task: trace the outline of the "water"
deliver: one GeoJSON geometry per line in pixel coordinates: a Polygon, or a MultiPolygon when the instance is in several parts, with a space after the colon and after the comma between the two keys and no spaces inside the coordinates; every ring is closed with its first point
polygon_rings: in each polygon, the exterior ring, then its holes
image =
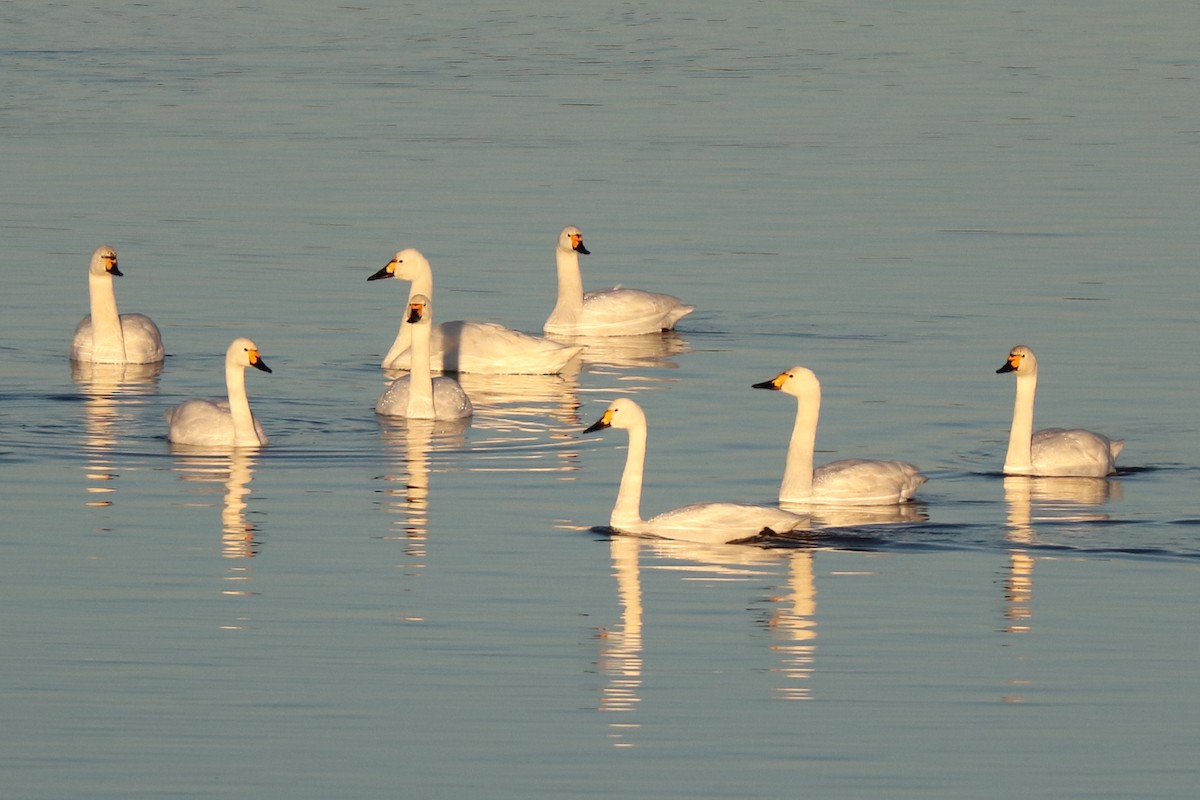
{"type": "Polygon", "coordinates": [[[339,6],[311,2],[199,8],[194,4],[5,4],[0,39],[5,288],[0,304],[3,655],[1,755],[8,797],[752,797],[1187,797],[1195,784],[1197,481],[1195,278],[1198,120],[1195,6],[1105,3],[1023,8],[921,3],[906,8],[763,2],[722,9],[682,4],[339,6]],[[463,380],[479,411],[466,430],[383,424],[371,412],[405,287],[364,280],[402,246],[421,247],[434,263],[440,313],[538,330],[553,303],[552,242],[564,223],[584,228],[588,286],[622,283],[677,293],[700,308],[674,335],[647,347],[601,352],[568,377],[463,380]],[[579,436],[617,392],[635,395],[651,419],[646,514],[700,499],[772,501],[793,412],[792,400],[748,389],[797,362],[814,368],[826,386],[817,457],[901,456],[932,477],[905,520],[853,520],[776,548],[705,548],[604,536],[624,452],[620,432],[579,436]],[[1014,343],[1033,345],[1043,364],[1038,423],[1083,425],[1127,439],[1121,474],[1108,481],[1032,481],[1001,478],[1012,378],[993,374],[1014,343]],[[119,306],[157,319],[170,354],[160,374],[73,373],[64,353],[86,305],[86,256],[103,241],[120,249],[119,306]],[[254,336],[275,373],[247,376],[252,401],[272,440],[261,454],[207,457],[170,450],[161,409],[220,389],[221,354],[234,335],[254,336]]]}

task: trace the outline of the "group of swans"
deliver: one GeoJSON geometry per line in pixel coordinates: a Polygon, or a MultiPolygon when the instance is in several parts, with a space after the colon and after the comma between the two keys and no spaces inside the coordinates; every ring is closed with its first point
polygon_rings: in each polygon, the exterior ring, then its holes
{"type": "MultiPolygon", "coordinates": [[[[612,402],[598,421],[583,431],[587,433],[611,427],[628,430],[629,446],[616,501],[610,516],[610,527],[620,532],[709,543],[733,543],[766,534],[782,534],[799,529],[809,521],[805,513],[817,508],[896,505],[908,502],[927,479],[914,464],[898,460],[844,459],[814,469],[814,454],[821,399],[821,384],[811,369],[797,365],[751,388],[780,391],[797,398],[797,410],[778,498],[779,508],[724,502],[696,503],[643,520],[640,509],[646,451],[647,425],[644,412],[636,402],[625,397],[612,402]]],[[[1115,461],[1125,443],[1085,429],[1047,429],[1032,433],[1037,360],[1029,346],[1015,347],[998,373],[1015,372],[1017,377],[1017,392],[1009,447],[1003,471],[1008,475],[1060,477],[1102,477],[1115,473],[1115,461]]]]}
{"type": "MultiPolygon", "coordinates": [[[[776,508],[740,503],[695,503],[643,521],[640,510],[647,434],[645,413],[629,398],[617,399],[585,433],[612,427],[629,431],[629,450],[610,524],[619,531],[707,542],[729,542],[794,530],[808,523],[805,508],[826,505],[859,506],[902,504],[927,480],[913,464],[897,460],[843,459],[814,469],[814,450],[821,398],[820,382],[809,368],[796,366],[752,388],[782,391],[797,398],[797,411],[776,508]]],[[[582,345],[556,342],[485,322],[461,321],[432,326],[432,269],[418,250],[405,249],[367,280],[396,277],[411,283],[406,316],[382,367],[410,371],[387,386],[375,406],[380,415],[443,420],[464,419],[472,414],[471,400],[452,377],[431,375],[436,370],[494,373],[555,373],[581,352],[582,345]]],[[[694,308],[671,296],[621,288],[583,294],[578,255],[589,253],[577,226],[563,228],[556,247],[559,288],[558,302],[544,326],[544,333],[567,335],[638,335],[669,330],[694,308]]],[[[1016,375],[1016,397],[1004,473],[1010,475],[1065,477],[1102,477],[1112,474],[1125,443],[1088,430],[1051,428],[1032,432],[1038,361],[1029,346],[1014,347],[998,372],[1016,375]]],[[[76,328],[69,353],[72,361],[99,364],[155,364],[164,360],[160,329],[144,314],[118,314],[112,278],[121,276],[116,249],[104,244],[93,253],[89,266],[90,313],[76,328]]],[[[225,361],[226,398],[191,399],[166,411],[169,441],[185,445],[255,447],[267,444],[268,437],[250,409],[243,373],[248,366],[270,373],[254,341],[240,336],[228,348],[225,361]]]]}
{"type": "MultiPolygon", "coordinates": [[[[432,325],[433,274],[429,261],[419,250],[409,248],[396,252],[390,261],[367,278],[368,282],[392,277],[409,282],[408,312],[402,320],[396,338],[380,364],[383,369],[411,371],[386,386],[375,407],[383,415],[415,418],[460,419],[472,414],[470,401],[457,382],[448,376],[431,377],[431,371],[492,374],[558,374],[585,349],[579,342],[566,343],[528,334],[491,322],[459,320],[432,325]],[[414,310],[417,299],[421,310],[414,310]]],[[[695,309],[672,296],[617,287],[584,295],[578,255],[589,254],[579,228],[570,224],[561,230],[555,249],[559,288],[557,305],[543,327],[546,334],[568,336],[632,336],[658,333],[672,329],[677,321],[695,309]]]]}
{"type": "MultiPolygon", "coordinates": [[[[113,277],[123,277],[116,250],[111,245],[102,245],[93,252],[89,266],[89,288],[90,314],[82,319],[74,333],[70,349],[70,359],[79,363],[113,365],[140,365],[161,363],[166,355],[158,326],[145,314],[118,312],[113,282],[113,277]]],[[[169,441],[180,444],[209,447],[256,447],[267,444],[268,439],[261,425],[251,411],[245,388],[244,368],[251,365],[270,374],[270,369],[260,357],[257,345],[248,338],[236,338],[228,348],[225,361],[227,397],[212,399],[190,399],[165,411],[169,441]]]]}

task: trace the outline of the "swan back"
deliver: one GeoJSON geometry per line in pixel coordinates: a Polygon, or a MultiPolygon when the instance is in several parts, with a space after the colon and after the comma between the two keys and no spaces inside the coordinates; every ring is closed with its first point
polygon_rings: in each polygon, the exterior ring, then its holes
{"type": "Polygon", "coordinates": [[[111,245],[101,245],[93,253],[89,263],[89,292],[90,314],[79,323],[72,337],[70,356],[74,361],[100,363],[131,363],[144,364],[161,362],[165,356],[160,331],[150,318],[142,314],[119,314],[112,277],[122,277],[116,250],[111,245]]]}

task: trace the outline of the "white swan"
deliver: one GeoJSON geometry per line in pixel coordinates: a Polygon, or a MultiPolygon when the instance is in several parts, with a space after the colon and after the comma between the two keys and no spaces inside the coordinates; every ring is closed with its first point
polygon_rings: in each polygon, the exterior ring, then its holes
{"type": "Polygon", "coordinates": [[[432,325],[432,308],[430,300],[426,296],[418,294],[410,299],[408,320],[412,333],[411,351],[413,363],[410,373],[389,383],[376,403],[376,412],[382,415],[422,419],[453,420],[469,417],[473,413],[472,403],[457,381],[447,376],[432,377],[429,356],[430,336],[432,325]]]}
{"type": "Polygon", "coordinates": [[[1052,428],[1033,432],[1033,423],[1038,364],[1037,358],[1029,347],[1020,345],[1012,349],[1004,365],[995,371],[999,373],[1015,372],[1016,377],[1016,395],[1008,449],[1003,469],[1004,473],[1011,475],[1101,477],[1115,473],[1115,460],[1124,447],[1124,440],[1113,440],[1089,430],[1052,428]]]}
{"type": "Polygon", "coordinates": [[[752,388],[778,390],[797,398],[797,413],[788,451],[779,500],[783,504],[889,505],[906,502],[927,479],[913,464],[895,460],[848,459],[832,462],[814,470],[814,451],[821,399],[820,383],[812,371],[802,366],[795,366],[769,381],[754,384],[752,388]]]}
{"type": "Polygon", "coordinates": [[[730,543],[753,537],[763,532],[782,533],[806,526],[808,518],[775,508],[748,504],[724,502],[691,504],[659,515],[647,520],[641,518],[640,507],[647,436],[646,418],[640,406],[628,397],[613,401],[598,421],[586,429],[586,433],[610,427],[628,430],[629,447],[617,497],[610,519],[610,526],[621,532],[712,544],[730,543]]]}
{"type": "Polygon", "coordinates": [[[258,347],[251,339],[240,337],[232,341],[226,352],[225,371],[227,398],[207,399],[190,399],[164,412],[168,423],[168,438],[171,442],[188,445],[212,447],[256,447],[267,444],[268,438],[260,424],[251,411],[245,387],[245,368],[251,366],[268,373],[272,371],[260,357],[258,347]]]}
{"type": "Polygon", "coordinates": [[[591,254],[583,245],[582,233],[578,227],[568,226],[561,230],[556,247],[558,290],[557,303],[544,325],[544,332],[551,335],[621,336],[650,334],[672,329],[680,319],[695,310],[694,306],[684,304],[678,298],[668,295],[618,287],[584,294],[578,254],[591,254]]]}
{"type": "MultiPolygon", "coordinates": [[[[431,334],[430,349],[430,368],[435,371],[448,371],[499,374],[557,374],[583,350],[583,346],[563,344],[508,328],[497,323],[470,321],[450,321],[435,326],[431,334]]],[[[417,250],[410,248],[397,252],[389,263],[370,276],[368,281],[394,277],[410,282],[409,303],[417,295],[433,297],[433,276],[428,260],[417,250]]],[[[396,338],[380,365],[385,369],[406,370],[411,368],[411,329],[403,318],[396,338]]]]}
{"type": "Polygon", "coordinates": [[[116,250],[108,245],[102,245],[92,254],[89,269],[90,314],[79,323],[74,333],[69,358],[79,362],[144,364],[161,362],[164,358],[164,349],[159,329],[148,316],[136,313],[118,314],[112,277],[121,277],[116,250]]]}

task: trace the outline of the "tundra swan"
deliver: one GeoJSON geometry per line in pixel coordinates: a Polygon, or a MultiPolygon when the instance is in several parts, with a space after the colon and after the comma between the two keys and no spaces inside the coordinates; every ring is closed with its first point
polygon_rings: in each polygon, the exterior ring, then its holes
{"type": "MultiPolygon", "coordinates": [[[[567,345],[511,329],[496,323],[460,320],[441,323],[432,329],[430,345],[430,368],[435,371],[445,371],[502,374],[557,374],[584,349],[581,345],[567,345]]],[[[368,281],[394,277],[411,282],[409,302],[417,295],[433,297],[433,281],[431,267],[424,255],[417,250],[410,248],[396,253],[391,261],[369,277],[368,281]]],[[[411,345],[412,333],[406,320],[402,320],[396,339],[380,364],[384,369],[407,370],[411,368],[411,345]]]]}
{"type": "Polygon", "coordinates": [[[432,323],[432,304],[427,296],[419,294],[410,299],[407,320],[412,331],[411,351],[412,365],[409,373],[390,382],[377,401],[376,410],[381,415],[423,419],[452,420],[470,417],[473,410],[471,401],[456,380],[447,376],[431,377],[429,352],[432,323]]]}
{"type": "Polygon", "coordinates": [[[907,501],[927,479],[913,464],[895,460],[848,459],[832,462],[814,470],[814,451],[821,399],[820,383],[812,371],[802,366],[795,366],[769,381],[754,384],[753,388],[782,391],[797,398],[797,413],[787,455],[783,481],[780,488],[779,503],[788,504],[892,505],[907,501]]]}
{"type": "Polygon", "coordinates": [[[623,336],[649,334],[672,329],[680,319],[695,310],[694,306],[684,304],[674,296],[618,287],[584,294],[578,256],[591,253],[584,247],[582,233],[578,227],[568,226],[562,229],[555,249],[557,269],[558,291],[557,302],[542,330],[551,335],[623,336]]]}
{"type": "Polygon", "coordinates": [[[89,268],[90,314],[79,323],[74,333],[69,358],[78,362],[147,364],[161,362],[164,358],[164,349],[159,329],[148,316],[136,313],[118,314],[112,277],[121,277],[116,250],[108,245],[102,245],[93,252],[89,268]]]}
{"type": "Polygon", "coordinates": [[[249,338],[239,337],[234,340],[226,351],[225,374],[228,398],[206,399],[190,399],[165,411],[168,428],[168,438],[171,442],[187,445],[215,447],[256,447],[267,444],[268,438],[261,425],[251,411],[245,387],[245,368],[251,366],[268,373],[273,372],[260,357],[258,346],[249,338]]]}
{"type": "Polygon", "coordinates": [[[627,430],[629,438],[628,452],[615,505],[610,517],[610,526],[620,532],[711,544],[729,543],[750,538],[762,533],[784,533],[807,525],[808,518],[779,509],[749,504],[723,502],[697,503],[666,512],[647,520],[641,518],[640,506],[647,438],[647,426],[644,412],[636,402],[628,398],[619,398],[610,405],[599,420],[583,432],[587,433],[611,427],[627,430]]]}
{"type": "Polygon", "coordinates": [[[1003,366],[996,370],[997,374],[1012,372],[1016,374],[1016,391],[1013,417],[1008,448],[1003,470],[1008,475],[1103,477],[1116,471],[1115,460],[1124,447],[1124,440],[1111,440],[1105,436],[1088,430],[1052,428],[1033,432],[1033,422],[1038,366],[1037,358],[1029,347],[1020,345],[1013,348],[1003,366]]]}

